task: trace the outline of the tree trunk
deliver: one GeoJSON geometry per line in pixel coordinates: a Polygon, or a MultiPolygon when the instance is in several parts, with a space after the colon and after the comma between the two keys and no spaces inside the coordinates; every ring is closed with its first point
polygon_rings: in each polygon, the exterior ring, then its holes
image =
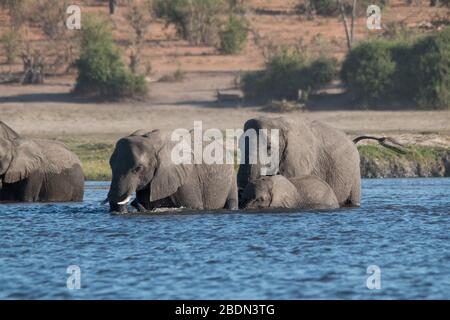
{"type": "Polygon", "coordinates": [[[345,12],[345,9],[341,1],[339,0],[338,0],[338,4],[341,15],[343,22],[346,35],[347,43],[348,50],[351,50],[352,44],[351,34],[349,29],[348,22],[345,12]]]}
{"type": "Polygon", "coordinates": [[[21,81],[22,84],[42,84],[44,81],[44,65],[42,57],[37,52],[33,55],[27,54],[22,54],[23,66],[23,75],[21,81]]]}
{"type": "Polygon", "coordinates": [[[341,15],[343,22],[346,35],[347,43],[348,50],[351,50],[354,38],[354,32],[356,16],[356,8],[357,0],[353,0],[352,13],[350,25],[350,27],[349,28],[349,23],[347,17],[345,13],[345,8],[341,0],[337,0],[337,2],[341,15]]]}
{"type": "Polygon", "coordinates": [[[356,10],[357,0],[353,0],[352,12],[351,27],[351,45],[353,44],[354,38],[354,28],[356,16],[356,10]]]}
{"type": "Polygon", "coordinates": [[[115,12],[117,5],[117,1],[119,0],[109,0],[109,9],[110,15],[113,15],[115,12]]]}

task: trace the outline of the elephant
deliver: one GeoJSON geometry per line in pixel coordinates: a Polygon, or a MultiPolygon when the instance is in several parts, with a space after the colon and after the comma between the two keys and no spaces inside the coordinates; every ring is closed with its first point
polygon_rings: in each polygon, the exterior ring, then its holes
{"type": "MultiPolygon", "coordinates": [[[[380,138],[368,136],[357,137],[353,141],[343,132],[319,121],[310,121],[306,119],[300,119],[296,121],[282,117],[260,117],[246,121],[244,128],[243,140],[252,138],[247,133],[251,130],[255,133],[257,142],[250,142],[241,154],[245,157],[239,167],[237,181],[240,195],[247,184],[253,181],[262,175],[267,175],[264,171],[266,163],[262,163],[258,156],[254,162],[248,161],[251,155],[260,155],[259,145],[261,140],[266,141],[270,167],[276,170],[269,175],[279,174],[289,178],[311,175],[319,178],[326,182],[333,190],[341,207],[359,207],[361,199],[361,188],[360,159],[356,143],[366,139],[376,140],[381,145],[398,153],[405,153],[402,145],[391,138],[387,137],[380,138]],[[278,140],[272,141],[272,134],[268,135],[268,130],[272,131],[278,129],[278,140]],[[277,148],[278,152],[273,151],[277,148]]],[[[241,146],[245,146],[241,140],[241,146]]]]}
{"type": "Polygon", "coordinates": [[[48,140],[26,138],[21,136],[3,122],[0,121],[0,202],[82,202],[84,194],[84,176],[81,163],[77,156],[66,148],[62,143],[48,140]]]}
{"type": "MultiPolygon", "coordinates": [[[[338,200],[340,206],[360,206],[360,199],[361,195],[360,160],[359,154],[355,144],[345,133],[319,121],[310,121],[303,119],[295,121],[282,117],[262,117],[248,120],[244,126],[244,133],[251,129],[255,130],[258,141],[262,138],[267,139],[269,135],[263,129],[273,130],[278,128],[279,132],[278,146],[279,160],[275,163],[276,171],[272,174],[278,174],[290,178],[311,175],[318,177],[327,183],[333,190],[338,200]]],[[[243,191],[247,184],[261,176],[262,163],[259,159],[256,163],[241,162],[237,177],[239,192],[243,191]]],[[[243,153],[247,160],[249,153],[259,151],[258,143],[250,143],[243,153]]],[[[268,149],[271,150],[271,141],[268,141],[268,149]]]]}
{"type": "Polygon", "coordinates": [[[255,180],[247,185],[242,194],[240,206],[246,209],[277,208],[292,208],[315,209],[335,209],[339,208],[339,204],[335,194],[329,185],[318,177],[308,176],[293,178],[289,179],[279,174],[274,176],[263,176],[255,180]]]}
{"type": "Polygon", "coordinates": [[[155,130],[146,133],[141,130],[121,139],[117,142],[109,163],[112,171],[112,179],[107,201],[110,205],[110,212],[127,212],[127,205],[131,201],[133,193],[136,193],[136,199],[130,204],[140,211],[147,211],[159,207],[182,207],[190,209],[225,209],[234,210],[238,208],[237,182],[233,164],[175,163],[170,156],[175,144],[171,139],[162,136],[160,130],[155,130]]]}

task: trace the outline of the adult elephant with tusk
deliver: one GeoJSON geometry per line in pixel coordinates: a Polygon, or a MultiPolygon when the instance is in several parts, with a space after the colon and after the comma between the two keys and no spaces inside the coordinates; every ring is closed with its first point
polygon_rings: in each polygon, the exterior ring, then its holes
{"type": "Polygon", "coordinates": [[[77,156],[66,148],[63,144],[54,141],[38,139],[29,139],[21,136],[0,120],[0,202],[57,202],[82,201],[84,192],[84,178],[81,163],[77,156]]]}
{"type": "Polygon", "coordinates": [[[172,152],[177,144],[170,139],[162,136],[158,129],[147,133],[139,131],[119,140],[110,159],[110,164],[112,171],[112,180],[107,200],[112,212],[127,212],[127,206],[130,202],[134,193],[136,193],[136,198],[131,204],[140,211],[152,210],[157,207],[183,207],[193,209],[237,209],[238,203],[236,178],[232,164],[180,163],[172,159],[172,152]]]}

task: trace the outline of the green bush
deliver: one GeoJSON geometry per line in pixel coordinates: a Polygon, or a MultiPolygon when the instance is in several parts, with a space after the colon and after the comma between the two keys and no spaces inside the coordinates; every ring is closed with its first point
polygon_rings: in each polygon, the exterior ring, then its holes
{"type": "Polygon", "coordinates": [[[246,98],[250,100],[264,101],[275,100],[295,100],[299,99],[299,89],[307,93],[321,85],[328,83],[333,79],[336,73],[336,64],[334,60],[324,57],[318,59],[313,61],[309,61],[303,56],[296,52],[292,52],[286,49],[281,49],[267,64],[265,70],[245,73],[242,79],[242,89],[246,98]]]}
{"type": "Polygon", "coordinates": [[[248,22],[243,18],[241,18],[235,15],[230,15],[229,20],[220,34],[220,51],[225,54],[235,54],[241,52],[247,40],[248,28],[248,22]]]}
{"type": "Polygon", "coordinates": [[[171,23],[175,26],[178,34],[184,38],[187,38],[187,33],[188,23],[186,14],[184,12],[184,8],[188,2],[185,0],[155,0],[153,3],[153,10],[154,14],[158,17],[166,20],[168,24],[171,23]]]}
{"type": "Polygon", "coordinates": [[[284,99],[291,100],[296,100],[298,97],[298,90],[304,87],[302,76],[303,71],[306,66],[306,60],[302,55],[295,52],[291,52],[285,48],[283,48],[269,61],[266,67],[266,73],[264,77],[265,81],[265,88],[263,92],[260,92],[262,99],[267,100],[271,99],[280,100],[284,99]]]}
{"type": "Polygon", "coordinates": [[[318,15],[329,16],[330,16],[334,15],[338,13],[338,8],[337,1],[335,0],[314,0],[310,1],[311,5],[314,9],[318,15]]]}
{"type": "Polygon", "coordinates": [[[205,44],[210,45],[215,43],[219,33],[221,23],[220,16],[228,10],[229,6],[228,2],[224,0],[155,0],[153,3],[153,11],[156,16],[165,20],[169,24],[173,24],[177,30],[177,34],[194,45],[205,44]]]}
{"type": "MultiPolygon", "coordinates": [[[[339,14],[340,10],[336,0],[309,0],[310,6],[315,10],[316,14],[323,16],[334,16],[339,14]]],[[[386,0],[358,0],[356,7],[356,12],[358,16],[362,16],[366,14],[368,6],[373,4],[378,5],[381,9],[389,2],[386,0]]],[[[344,4],[344,9],[347,15],[351,14],[353,9],[352,10],[353,0],[342,0],[343,6],[344,4]]]]}
{"type": "Polygon", "coordinates": [[[395,72],[393,78],[393,86],[390,93],[385,95],[395,98],[410,100],[415,96],[411,93],[417,92],[418,84],[415,80],[415,67],[412,52],[412,43],[407,41],[392,41],[390,44],[390,48],[391,56],[396,66],[395,72]]]}
{"type": "Polygon", "coordinates": [[[420,106],[430,108],[450,108],[450,28],[446,28],[442,32],[420,39],[412,48],[412,56],[415,76],[412,78],[418,86],[416,93],[416,100],[420,106]]]}
{"type": "Polygon", "coordinates": [[[384,99],[402,99],[414,101],[420,106],[427,108],[450,108],[450,27],[440,32],[421,38],[415,42],[409,41],[397,41],[375,40],[359,44],[348,53],[341,71],[341,77],[359,100],[369,104],[384,99]]]}
{"type": "Polygon", "coordinates": [[[337,71],[336,60],[327,57],[321,56],[316,60],[312,62],[308,70],[309,80],[311,88],[315,88],[327,83],[333,80],[337,75],[337,71]]]}
{"type": "Polygon", "coordinates": [[[21,41],[21,35],[20,31],[11,28],[3,34],[0,38],[0,42],[2,45],[4,49],[6,58],[6,63],[8,64],[12,64],[15,62],[18,52],[21,41]]]}
{"type": "Polygon", "coordinates": [[[269,96],[267,92],[267,85],[269,81],[266,71],[253,71],[244,73],[241,80],[241,86],[245,96],[246,100],[263,101],[269,99],[269,96]]]}
{"type": "Polygon", "coordinates": [[[382,40],[374,40],[367,42],[363,42],[350,51],[346,57],[342,67],[341,74],[343,81],[347,84],[349,88],[356,96],[360,100],[367,103],[376,101],[382,98],[386,98],[386,93],[391,93],[394,87],[394,82],[393,80],[396,68],[396,64],[392,57],[389,42],[382,40]]]}
{"type": "Polygon", "coordinates": [[[83,21],[82,25],[80,58],[76,62],[76,66],[78,70],[78,74],[75,92],[91,95],[99,95],[105,97],[117,98],[124,97],[142,97],[146,95],[148,90],[146,82],[143,76],[137,76],[132,74],[125,66],[122,60],[120,49],[113,43],[112,32],[110,26],[105,20],[92,16],[87,16],[83,21]]]}

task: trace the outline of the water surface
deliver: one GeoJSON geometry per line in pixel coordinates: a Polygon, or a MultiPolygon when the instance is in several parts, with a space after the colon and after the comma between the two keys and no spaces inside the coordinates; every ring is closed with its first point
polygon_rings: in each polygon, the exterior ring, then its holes
{"type": "Polygon", "coordinates": [[[0,299],[182,299],[308,299],[312,298],[339,299],[450,298],[450,179],[437,179],[388,179],[363,181],[363,199],[361,208],[323,212],[313,211],[282,213],[182,214],[151,216],[117,216],[108,214],[107,207],[98,204],[106,196],[108,183],[87,182],[85,203],[0,205],[0,299]],[[69,265],[78,265],[81,271],[81,289],[68,290],[66,283],[69,276],[66,272],[69,265]],[[381,290],[367,289],[367,267],[377,265],[381,271],[381,290]]]}

